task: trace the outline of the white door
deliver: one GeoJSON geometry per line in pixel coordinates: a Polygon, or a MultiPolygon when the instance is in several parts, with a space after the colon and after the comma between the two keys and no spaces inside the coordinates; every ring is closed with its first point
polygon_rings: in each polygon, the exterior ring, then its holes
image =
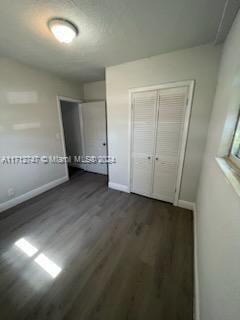
{"type": "Polygon", "coordinates": [[[132,134],[131,163],[132,167],[131,174],[132,172],[131,181],[131,191],[142,195],[151,196],[152,192],[153,159],[154,153],[155,129],[155,125],[157,102],[157,91],[150,91],[144,92],[135,93],[132,98],[132,134]]]}
{"type": "MultiPolygon", "coordinates": [[[[107,156],[106,133],[106,116],[105,101],[100,101],[98,102],[90,102],[81,104],[82,116],[83,134],[84,146],[84,156],[95,157],[99,158],[107,156]]],[[[101,163],[89,163],[84,166],[85,170],[92,172],[103,174],[107,175],[107,164],[101,163]]]]}
{"type": "Polygon", "coordinates": [[[188,87],[177,87],[179,88],[161,89],[158,92],[158,113],[156,135],[156,143],[153,180],[153,197],[155,198],[173,203],[175,195],[180,154],[183,132],[188,93],[188,87]]]}

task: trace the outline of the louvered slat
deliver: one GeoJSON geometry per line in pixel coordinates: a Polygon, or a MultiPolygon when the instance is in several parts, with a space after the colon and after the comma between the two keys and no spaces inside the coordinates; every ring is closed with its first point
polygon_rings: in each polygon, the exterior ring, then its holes
{"type": "Polygon", "coordinates": [[[174,201],[175,190],[177,177],[178,165],[183,129],[188,89],[187,87],[182,87],[180,88],[175,88],[159,90],[159,107],[157,123],[156,145],[154,171],[153,186],[153,197],[170,202],[174,201]]]}
{"type": "Polygon", "coordinates": [[[133,97],[133,110],[132,147],[132,191],[141,194],[151,196],[152,192],[153,159],[153,154],[155,146],[155,127],[156,111],[157,95],[157,91],[150,91],[148,92],[143,92],[135,93],[133,97]]]}

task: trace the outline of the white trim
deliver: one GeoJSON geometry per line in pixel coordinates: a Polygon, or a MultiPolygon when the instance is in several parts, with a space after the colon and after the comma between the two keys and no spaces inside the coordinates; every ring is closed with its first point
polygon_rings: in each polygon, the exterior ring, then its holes
{"type": "Polygon", "coordinates": [[[234,154],[230,154],[229,159],[230,157],[230,159],[239,170],[240,168],[240,158],[239,158],[235,155],[234,154]]]}
{"type": "Polygon", "coordinates": [[[174,205],[177,205],[179,198],[181,184],[182,178],[183,169],[185,157],[187,141],[188,134],[190,121],[191,112],[193,99],[194,88],[195,82],[193,81],[189,81],[188,103],[186,107],[185,115],[183,132],[182,136],[182,140],[179,159],[178,170],[176,186],[176,190],[174,202],[174,205]]]}
{"type": "Polygon", "coordinates": [[[4,211],[19,204],[36,196],[53,188],[69,180],[68,176],[64,176],[64,177],[57,179],[39,187],[28,192],[12,199],[7,201],[0,204],[0,212],[4,211]]]}
{"type": "Polygon", "coordinates": [[[79,103],[77,104],[82,103],[83,103],[83,100],[77,99],[72,98],[64,96],[57,96],[59,100],[65,101],[68,102],[79,103]]]}
{"type": "MultiPolygon", "coordinates": [[[[81,102],[79,105],[79,112],[80,126],[81,138],[82,152],[82,156],[86,156],[85,138],[84,132],[84,128],[83,111],[83,107],[81,102]]],[[[81,164],[81,167],[83,170],[87,170],[87,164],[83,164],[85,163],[81,164]]]]}
{"type": "Polygon", "coordinates": [[[199,285],[199,281],[198,262],[198,251],[197,232],[197,215],[196,204],[194,204],[193,211],[193,215],[194,231],[193,229],[194,235],[194,320],[200,320],[200,300],[199,285]]]}
{"type": "Polygon", "coordinates": [[[121,191],[128,193],[130,192],[129,187],[125,185],[120,184],[111,182],[109,182],[108,185],[109,188],[121,191]]]}
{"type": "Polygon", "coordinates": [[[147,91],[163,89],[173,88],[178,87],[189,86],[193,83],[195,83],[195,81],[193,80],[187,80],[185,81],[171,82],[159,84],[160,85],[147,86],[135,88],[128,89],[131,94],[133,93],[147,91]]]}
{"type": "Polygon", "coordinates": [[[177,205],[177,206],[185,209],[191,210],[193,211],[194,209],[194,205],[196,205],[192,202],[187,201],[183,200],[178,200],[177,205]]]}
{"type": "Polygon", "coordinates": [[[194,88],[195,84],[195,80],[188,80],[184,81],[165,83],[158,85],[142,87],[129,89],[129,110],[128,137],[129,141],[128,152],[128,178],[129,188],[130,192],[132,183],[131,181],[132,163],[131,155],[132,143],[132,99],[133,93],[147,91],[165,89],[169,88],[182,87],[186,86],[189,87],[188,96],[188,101],[185,112],[184,126],[183,131],[181,147],[179,159],[178,170],[176,185],[176,190],[173,204],[176,206],[178,205],[180,206],[178,202],[179,198],[183,169],[186,150],[187,140],[189,128],[191,112],[193,100],[194,88]]]}
{"type": "Polygon", "coordinates": [[[132,180],[132,158],[131,153],[133,142],[133,127],[132,123],[133,115],[133,107],[132,109],[133,103],[133,95],[131,90],[129,90],[128,93],[128,115],[129,113],[128,122],[128,142],[129,140],[128,147],[128,184],[130,192],[131,192],[132,180]]]}
{"type": "MultiPolygon", "coordinates": [[[[63,122],[62,118],[61,103],[61,97],[57,96],[57,105],[58,115],[60,127],[60,136],[62,147],[63,156],[66,157],[66,147],[64,133],[63,122]]],[[[68,166],[66,162],[64,164],[65,173],[69,180],[69,177],[68,166]]]]}
{"type": "Polygon", "coordinates": [[[217,157],[215,159],[221,171],[224,175],[227,182],[227,183],[231,185],[239,197],[240,195],[240,183],[239,168],[233,163],[229,157],[223,158],[217,157]]]}

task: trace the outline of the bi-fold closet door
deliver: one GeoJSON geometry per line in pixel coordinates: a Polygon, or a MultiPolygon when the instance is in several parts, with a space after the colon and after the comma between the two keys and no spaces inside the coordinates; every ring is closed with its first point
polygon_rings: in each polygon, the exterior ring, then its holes
{"type": "Polygon", "coordinates": [[[132,132],[131,155],[131,191],[140,194],[165,201],[173,203],[175,195],[178,176],[178,169],[182,142],[189,88],[188,86],[184,86],[132,93],[132,132]]]}

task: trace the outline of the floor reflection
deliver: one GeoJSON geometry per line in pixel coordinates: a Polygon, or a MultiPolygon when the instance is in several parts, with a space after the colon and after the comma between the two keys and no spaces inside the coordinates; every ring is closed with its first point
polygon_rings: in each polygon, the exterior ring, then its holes
{"type": "Polygon", "coordinates": [[[24,252],[28,257],[31,257],[35,255],[38,251],[39,250],[32,245],[27,240],[23,238],[20,239],[14,243],[14,245],[24,252]]]}
{"type": "MultiPolygon", "coordinates": [[[[62,270],[62,268],[61,268],[44,254],[40,252],[34,260],[34,262],[38,264],[43,270],[49,274],[52,278],[56,278],[62,270]]],[[[18,240],[13,244],[17,247],[29,257],[33,257],[37,254],[39,250],[35,247],[28,241],[24,238],[22,238],[18,240]]]]}
{"type": "Polygon", "coordinates": [[[51,278],[56,278],[62,270],[62,269],[51,260],[45,255],[43,254],[39,254],[34,261],[43,269],[50,275],[53,277],[51,278]]]}

